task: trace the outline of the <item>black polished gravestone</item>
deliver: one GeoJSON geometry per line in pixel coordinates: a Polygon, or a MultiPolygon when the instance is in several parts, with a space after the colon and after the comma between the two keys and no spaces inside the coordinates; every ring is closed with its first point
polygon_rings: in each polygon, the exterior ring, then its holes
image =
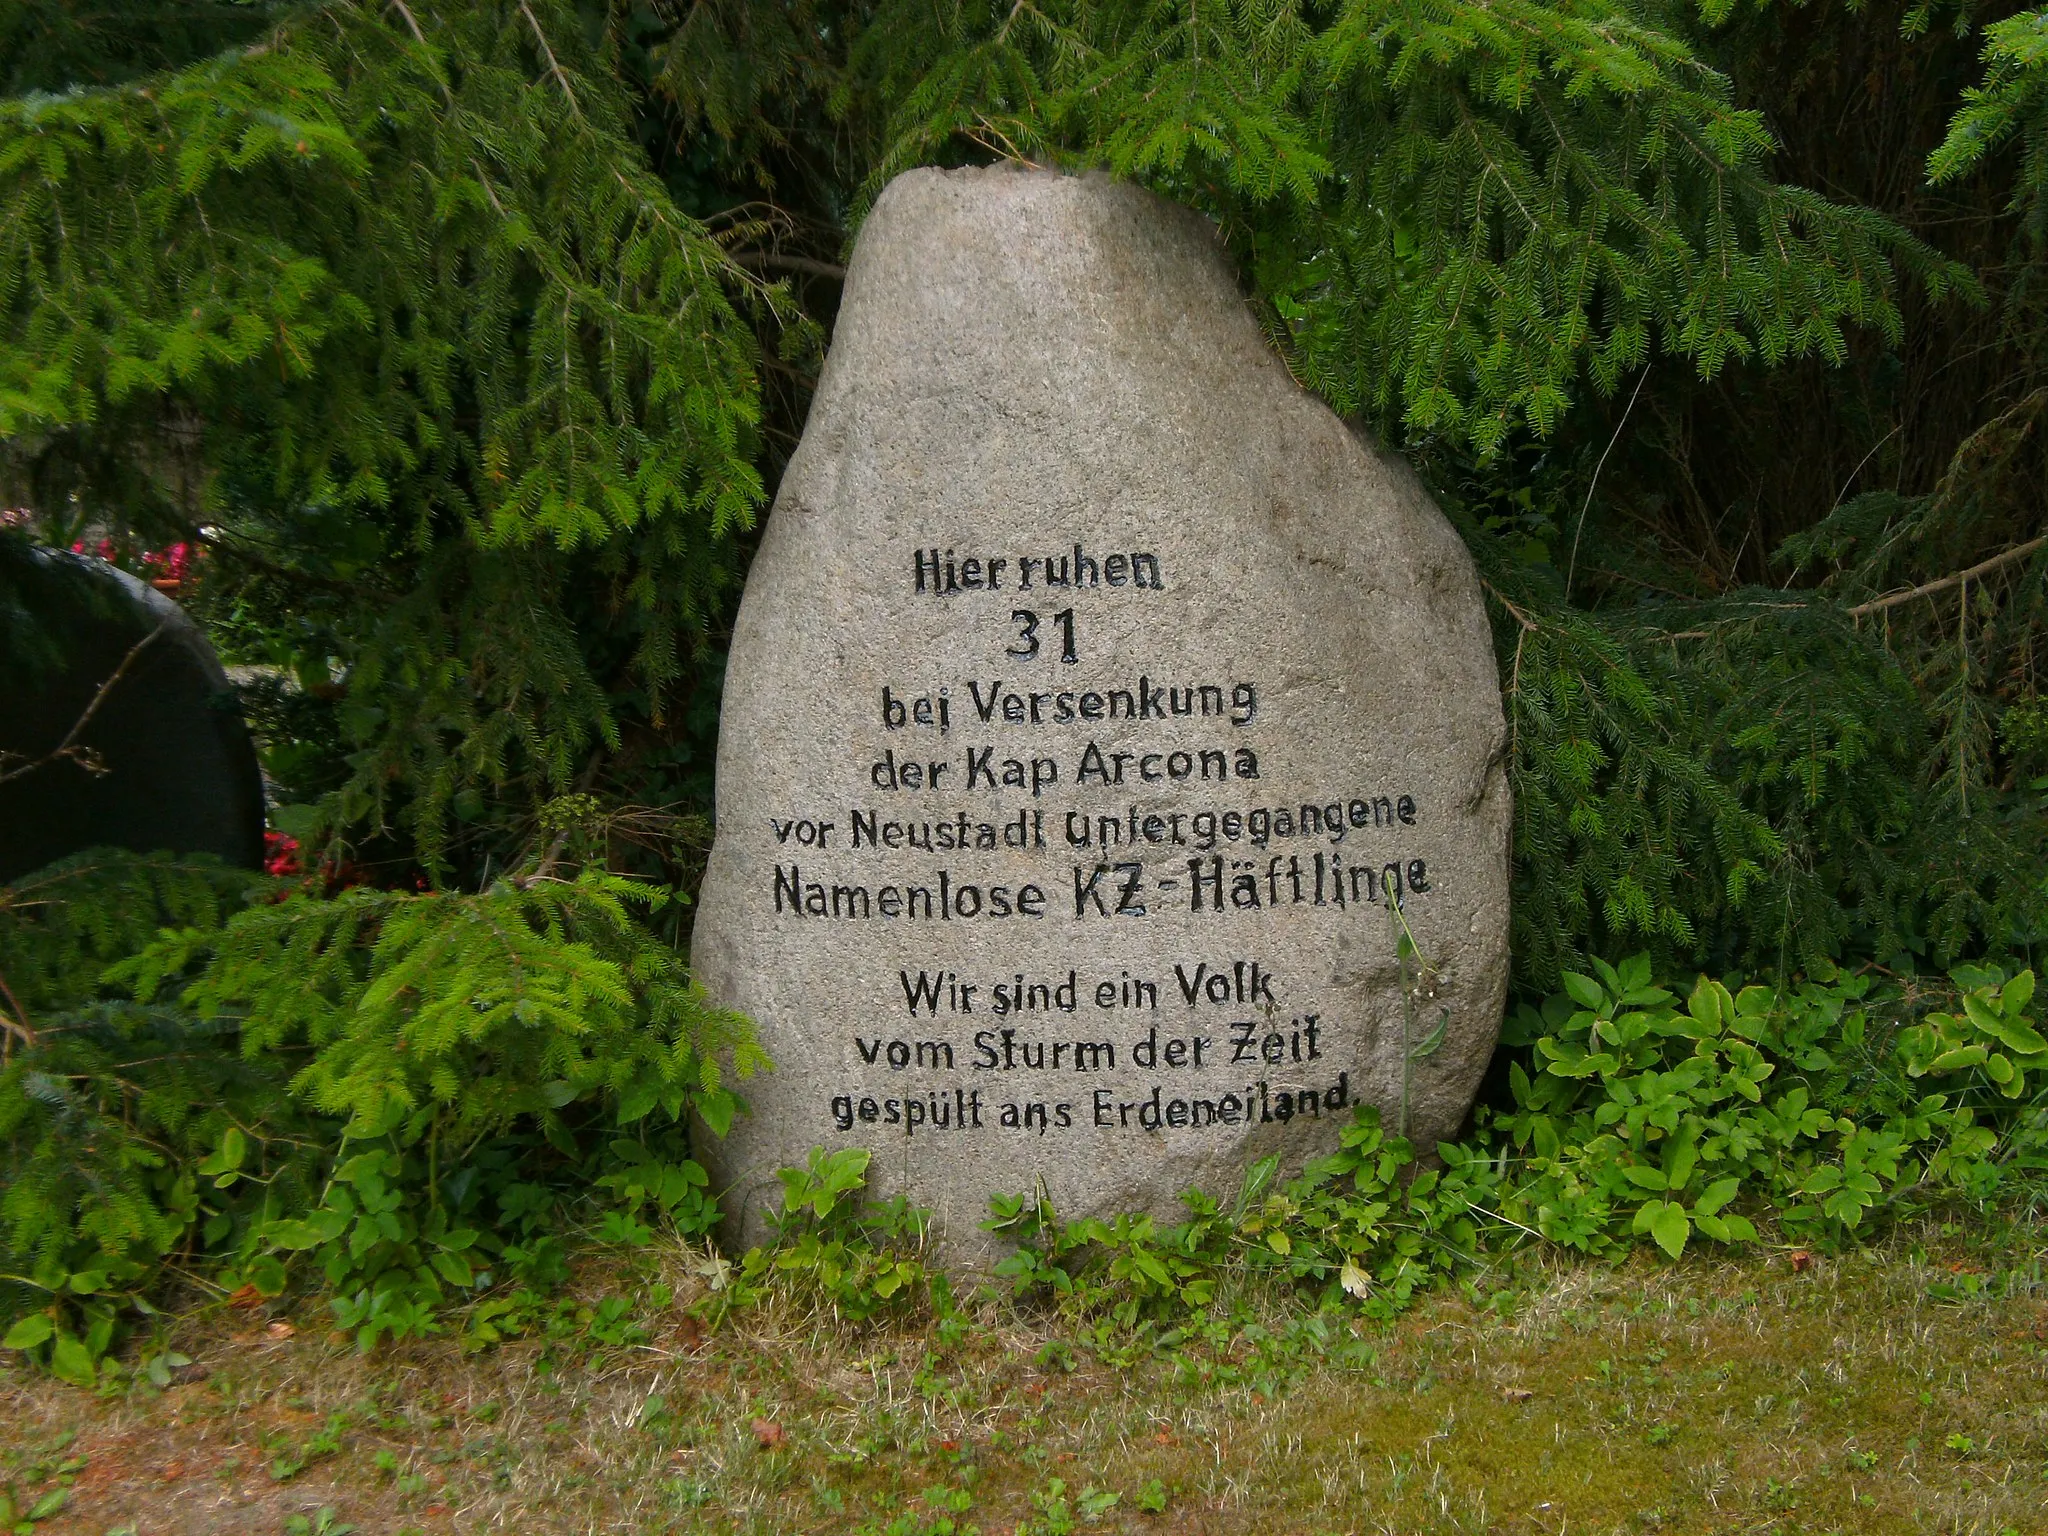
{"type": "Polygon", "coordinates": [[[222,665],[198,626],[170,599],[107,565],[48,554],[37,557],[55,578],[63,561],[73,579],[51,585],[71,589],[39,617],[59,661],[53,666],[19,656],[0,659],[0,884],[91,846],[210,854],[250,868],[261,864],[264,822],[261,777],[255,753],[222,665]]]}

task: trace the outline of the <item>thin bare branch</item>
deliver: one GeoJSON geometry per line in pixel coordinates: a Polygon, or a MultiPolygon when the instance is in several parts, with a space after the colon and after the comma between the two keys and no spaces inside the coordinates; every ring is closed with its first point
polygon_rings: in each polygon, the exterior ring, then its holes
{"type": "Polygon", "coordinates": [[[6,981],[4,973],[0,973],[0,996],[4,998],[12,1017],[0,1013],[0,1030],[5,1030],[6,1046],[0,1050],[0,1062],[10,1053],[12,1041],[18,1038],[25,1048],[34,1048],[38,1043],[37,1036],[24,1009],[6,981]]]}
{"type": "MultiPolygon", "coordinates": [[[[396,10],[423,49],[429,48],[425,35],[413,13],[402,0],[389,0],[390,7],[396,10]]],[[[452,109],[455,104],[450,88],[437,67],[435,71],[437,85],[446,104],[452,109]]]]}
{"type": "Polygon", "coordinates": [[[87,749],[78,748],[75,744],[108,696],[144,650],[166,631],[167,623],[162,622],[130,648],[112,674],[100,684],[90,701],[57,747],[40,757],[0,772],[0,784],[11,782],[58,760],[71,757],[89,772],[104,772],[95,766],[87,749]]]}
{"type": "Polygon", "coordinates": [[[1846,610],[1850,616],[1856,617],[1891,608],[1975,579],[2002,566],[2027,556],[2048,543],[2048,534],[2044,534],[1987,559],[1969,568],[1918,586],[1857,605],[1846,610]]]}
{"type": "Polygon", "coordinates": [[[541,25],[526,0],[519,0],[519,7],[535,34],[548,66],[564,93],[573,114],[581,121],[582,115],[573,87],[558,61],[541,25]]]}
{"type": "Polygon", "coordinates": [[[780,270],[806,273],[843,281],[847,273],[844,266],[806,257],[761,251],[742,250],[730,253],[730,259],[738,265],[765,270],[780,270]]]}

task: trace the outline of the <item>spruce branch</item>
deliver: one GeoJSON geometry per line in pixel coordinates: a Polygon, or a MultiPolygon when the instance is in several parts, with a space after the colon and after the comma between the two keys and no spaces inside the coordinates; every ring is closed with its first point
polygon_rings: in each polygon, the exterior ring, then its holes
{"type": "Polygon", "coordinates": [[[574,90],[557,58],[545,32],[526,0],[519,0],[519,9],[529,23],[552,75],[560,87],[572,113],[581,122],[583,115],[574,90]]]}
{"type": "Polygon", "coordinates": [[[1846,611],[1851,617],[1859,617],[1902,605],[1976,579],[2003,566],[2023,558],[2048,544],[2048,534],[2043,534],[1986,559],[1970,567],[1903,591],[1897,592],[1850,607],[1846,611]]]}

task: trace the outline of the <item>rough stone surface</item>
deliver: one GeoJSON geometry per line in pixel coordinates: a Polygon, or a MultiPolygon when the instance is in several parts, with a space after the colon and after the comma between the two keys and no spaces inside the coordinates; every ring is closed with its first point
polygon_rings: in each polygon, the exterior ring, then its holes
{"type": "Polygon", "coordinates": [[[55,671],[0,667],[0,749],[33,761],[59,745],[138,640],[157,634],[120,675],[78,738],[106,771],[92,774],[72,760],[58,760],[0,785],[0,883],[91,846],[208,853],[251,868],[261,862],[264,820],[260,768],[225,674],[205,635],[173,601],[112,567],[99,566],[94,575],[107,588],[104,612],[78,605],[60,620],[66,665],[55,671]]]}
{"type": "Polygon", "coordinates": [[[731,648],[718,762],[717,834],[693,940],[697,971],[716,996],[752,1015],[778,1070],[744,1087],[753,1110],[710,1155],[747,1241],[780,1191],[773,1172],[818,1145],[871,1147],[871,1189],[932,1207],[953,1257],[974,1263],[995,1250],[979,1227],[992,1193],[1042,1188],[1064,1217],[1146,1208],[1170,1216],[1189,1185],[1225,1193],[1267,1152],[1292,1165],[1330,1150],[1361,1099],[1400,1117],[1406,1030],[1411,1134],[1422,1147],[1458,1129],[1496,1039],[1507,974],[1509,808],[1497,669],[1469,554],[1409,470],[1372,450],[1292,380],[1257,328],[1207,221],[1108,178],[1001,169],[908,173],[887,187],[860,236],[824,376],[753,567],[731,648]],[[1433,975],[1405,1005],[1388,880],[1433,975]]]}

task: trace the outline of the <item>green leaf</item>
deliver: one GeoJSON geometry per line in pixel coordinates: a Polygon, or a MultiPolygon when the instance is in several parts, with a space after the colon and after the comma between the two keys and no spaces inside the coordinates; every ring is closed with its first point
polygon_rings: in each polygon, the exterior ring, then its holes
{"type": "Polygon", "coordinates": [[[1726,1241],[1735,1242],[1755,1242],[1758,1238],[1757,1230],[1748,1218],[1738,1214],[1730,1213],[1720,1218],[1728,1233],[1726,1241]]]}
{"type": "Polygon", "coordinates": [[[1682,1255],[1690,1230],[1690,1223],[1682,1206],[1673,1201],[1649,1202],[1637,1216],[1637,1231],[1648,1231],[1661,1249],[1674,1260],[1682,1255]]]}
{"type": "Polygon", "coordinates": [[[1595,980],[1578,973],[1568,971],[1563,973],[1562,980],[1566,990],[1580,1006],[1597,1013],[1606,1003],[1606,994],[1595,980]]]}
{"type": "Polygon", "coordinates": [[[1697,1215],[1715,1215],[1739,1192],[1741,1180],[1736,1177],[1727,1177],[1711,1183],[1695,1201],[1694,1210],[1697,1215]]]}
{"type": "Polygon", "coordinates": [[[40,1522],[52,1518],[66,1507],[70,1492],[69,1488],[59,1487],[46,1492],[27,1512],[27,1519],[31,1522],[40,1522]]]}
{"type": "Polygon", "coordinates": [[[443,1249],[438,1249],[430,1255],[430,1261],[434,1269],[451,1284],[459,1288],[468,1288],[473,1282],[475,1273],[464,1254],[443,1249]]]}
{"type": "Polygon", "coordinates": [[[1776,994],[1771,988],[1753,984],[1743,988],[1735,997],[1736,1014],[1746,1017],[1759,1018],[1768,1014],[1776,1001],[1776,994]]]}
{"type": "Polygon", "coordinates": [[[90,1387],[96,1384],[95,1364],[90,1352],[82,1341],[69,1334],[58,1334],[53,1347],[50,1362],[52,1373],[62,1380],[75,1386],[90,1387]]]}
{"type": "Polygon", "coordinates": [[[2021,972],[2006,983],[2001,991],[2000,1006],[2003,1016],[2008,1020],[2017,1020],[2024,1013],[2034,994],[2036,985],[2035,974],[2030,968],[2021,972]]]}
{"type": "Polygon", "coordinates": [[[1970,1022],[1983,1032],[1998,1038],[2005,1022],[2001,1013],[1983,994],[1973,991],[1964,995],[1964,1010],[1970,1022]]]}
{"type": "Polygon", "coordinates": [[[694,1102],[697,1112],[714,1134],[723,1139],[729,1132],[738,1107],[738,1100],[730,1091],[720,1088],[700,1093],[694,1102]]]}
{"type": "Polygon", "coordinates": [[[264,1297],[276,1297],[284,1291],[288,1278],[284,1265],[272,1255],[259,1255],[249,1263],[245,1271],[245,1279],[264,1297]]]}
{"type": "Polygon", "coordinates": [[[1719,1034],[1735,1016],[1735,1003],[1727,988],[1719,981],[1701,975],[1688,1001],[1688,1011],[1693,1018],[1712,1033],[1719,1034]]]}
{"type": "Polygon", "coordinates": [[[272,1246],[289,1251],[306,1251],[319,1246],[337,1234],[326,1231],[309,1220],[293,1219],[281,1219],[266,1224],[261,1230],[261,1240],[272,1246]]]}
{"type": "Polygon", "coordinates": [[[645,1117],[659,1102],[663,1086],[658,1080],[649,1079],[626,1088],[620,1095],[617,1120],[620,1125],[631,1124],[645,1117]]]}
{"type": "Polygon", "coordinates": [[[0,1347],[16,1350],[27,1350],[43,1344],[55,1334],[54,1322],[47,1314],[39,1312],[27,1315],[17,1320],[0,1341],[0,1347]]]}
{"type": "Polygon", "coordinates": [[[1926,1064],[1924,1071],[1928,1073],[1946,1073],[1980,1065],[1987,1060],[1990,1051],[1983,1045],[1971,1045],[1945,1051],[1926,1064]]]}
{"type": "Polygon", "coordinates": [[[1680,1133],[1667,1140],[1664,1165],[1668,1188],[1674,1191],[1683,1189],[1689,1182],[1698,1157],[1699,1121],[1688,1116],[1680,1133]]]}
{"type": "Polygon", "coordinates": [[[1450,1017],[1449,1010],[1443,1010],[1433,1030],[1412,1045],[1407,1054],[1410,1062],[1426,1060],[1437,1052],[1446,1040],[1450,1017]]]}
{"type": "Polygon", "coordinates": [[[1988,1031],[2010,1050],[2022,1055],[2048,1054],[2048,1038],[2023,1020],[2000,1017],[1988,1031]]]}

